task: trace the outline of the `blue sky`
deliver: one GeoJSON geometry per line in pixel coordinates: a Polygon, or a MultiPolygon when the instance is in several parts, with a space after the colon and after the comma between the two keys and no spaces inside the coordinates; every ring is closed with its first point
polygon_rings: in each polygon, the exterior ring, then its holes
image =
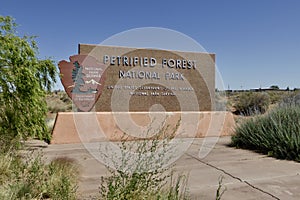
{"type": "Polygon", "coordinates": [[[225,88],[235,89],[264,88],[273,85],[277,85],[281,88],[300,88],[300,1],[294,0],[212,0],[178,1],[173,0],[123,1],[110,1],[90,0],[82,1],[74,0],[70,1],[58,0],[45,1],[37,0],[0,0],[0,15],[9,15],[14,17],[19,25],[18,31],[20,35],[36,35],[41,58],[51,57],[57,62],[77,53],[78,43],[98,44],[112,35],[134,28],[147,27],[163,27],[184,33],[198,42],[209,52],[216,53],[216,63],[224,82],[225,88]]]}

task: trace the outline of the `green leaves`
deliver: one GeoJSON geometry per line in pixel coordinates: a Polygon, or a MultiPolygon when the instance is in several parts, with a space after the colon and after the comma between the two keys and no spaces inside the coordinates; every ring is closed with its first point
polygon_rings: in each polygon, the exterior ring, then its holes
{"type": "Polygon", "coordinates": [[[15,27],[16,29],[17,24],[15,23],[13,18],[9,16],[5,16],[7,17],[0,16],[0,35],[7,33],[14,33],[15,31],[15,27]]]}
{"type": "Polygon", "coordinates": [[[45,99],[45,90],[50,90],[53,82],[55,82],[55,79],[57,71],[53,61],[48,59],[44,60],[37,59],[38,50],[33,36],[27,36],[19,37],[16,33],[16,25],[11,17],[6,17],[0,16],[0,94],[0,135],[10,135],[21,139],[25,139],[28,137],[34,137],[50,141],[50,136],[45,123],[45,118],[47,110],[45,99]]]}

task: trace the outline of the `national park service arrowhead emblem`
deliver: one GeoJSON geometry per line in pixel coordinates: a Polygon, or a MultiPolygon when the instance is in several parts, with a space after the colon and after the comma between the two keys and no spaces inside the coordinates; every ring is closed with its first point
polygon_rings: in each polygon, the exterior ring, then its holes
{"type": "Polygon", "coordinates": [[[61,79],[63,85],[68,95],[79,110],[80,111],[88,112],[92,109],[94,105],[97,101],[101,94],[104,86],[105,77],[103,76],[105,69],[105,65],[96,60],[94,57],[86,55],[75,55],[70,57],[70,62],[64,60],[59,62],[58,66],[60,71],[61,79]]]}

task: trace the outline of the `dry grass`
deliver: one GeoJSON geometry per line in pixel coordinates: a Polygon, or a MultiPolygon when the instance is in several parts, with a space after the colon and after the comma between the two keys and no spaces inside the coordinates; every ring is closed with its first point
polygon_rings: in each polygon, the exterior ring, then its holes
{"type": "Polygon", "coordinates": [[[68,159],[63,158],[54,160],[49,164],[47,166],[42,160],[42,155],[29,151],[21,157],[17,151],[10,150],[6,152],[1,152],[0,157],[0,199],[14,200],[17,199],[52,199],[69,200],[76,199],[77,179],[78,171],[73,161],[68,159]]]}

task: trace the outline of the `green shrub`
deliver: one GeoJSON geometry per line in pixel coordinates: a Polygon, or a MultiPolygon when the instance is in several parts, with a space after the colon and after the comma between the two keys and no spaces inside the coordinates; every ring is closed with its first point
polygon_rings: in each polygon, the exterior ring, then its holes
{"type": "Polygon", "coordinates": [[[266,112],[268,108],[270,103],[270,99],[268,94],[267,93],[249,92],[243,92],[245,93],[241,93],[238,99],[235,103],[234,107],[236,111],[235,112],[236,114],[248,116],[254,114],[261,114],[266,112]]]}
{"type": "Polygon", "coordinates": [[[237,126],[236,131],[235,129],[236,134],[232,138],[232,145],[238,147],[256,150],[274,157],[282,159],[287,159],[291,160],[300,161],[300,106],[285,106],[283,107],[279,107],[273,110],[265,116],[257,116],[253,118],[249,119],[237,126]]]}

